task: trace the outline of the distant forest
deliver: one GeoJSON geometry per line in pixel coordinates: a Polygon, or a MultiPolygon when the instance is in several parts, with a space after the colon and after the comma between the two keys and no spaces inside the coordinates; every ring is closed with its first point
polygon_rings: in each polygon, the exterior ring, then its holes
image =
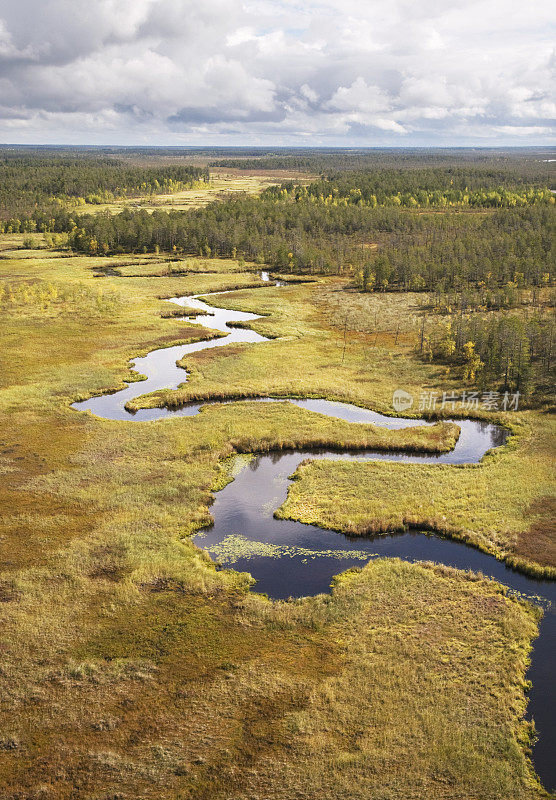
{"type": "Polygon", "coordinates": [[[208,180],[208,169],[184,164],[142,166],[102,155],[76,155],[36,152],[30,153],[0,149],[0,222],[10,222],[12,229],[16,226],[15,219],[22,224],[37,210],[55,209],[69,201],[93,204],[113,201],[114,199],[139,195],[173,192],[193,186],[197,181],[208,180]]]}
{"type": "Polygon", "coordinates": [[[332,172],[315,180],[282,183],[265,190],[258,198],[240,194],[196,210],[171,212],[126,210],[118,214],[83,214],[60,203],[41,205],[43,198],[84,198],[97,203],[97,198],[170,190],[208,177],[207,168],[146,160],[145,165],[134,163],[137,155],[124,158],[88,151],[76,157],[65,152],[46,155],[40,151],[29,154],[4,152],[0,165],[6,178],[0,185],[0,197],[6,209],[26,198],[35,199],[34,209],[26,214],[4,219],[4,230],[14,232],[54,231],[68,234],[68,246],[77,251],[92,254],[163,251],[176,254],[198,254],[209,257],[241,257],[288,272],[351,275],[362,291],[433,290],[439,294],[478,290],[488,298],[488,307],[511,307],[515,287],[551,285],[554,268],[554,196],[548,188],[553,165],[537,156],[459,151],[421,152],[413,157],[406,151],[333,152],[293,151],[275,158],[331,159],[332,172]],[[366,168],[342,169],[346,159],[367,163],[366,168]]]}
{"type": "Polygon", "coordinates": [[[435,213],[420,214],[396,208],[367,209],[356,206],[325,206],[308,202],[294,203],[267,196],[261,199],[240,197],[191,212],[125,211],[117,215],[88,215],[74,220],[62,212],[55,219],[55,230],[71,230],[69,242],[73,249],[88,253],[152,252],[157,250],[222,257],[242,257],[285,271],[338,274],[357,274],[361,289],[367,291],[394,288],[415,289],[436,288],[453,289],[471,282],[483,281],[497,285],[511,279],[538,286],[552,270],[553,206],[538,204],[524,208],[500,209],[491,214],[435,213]],[[371,246],[378,242],[380,246],[376,252],[371,246]]]}
{"type": "MultiPolygon", "coordinates": [[[[550,199],[551,193],[547,186],[532,182],[527,176],[514,170],[502,170],[495,168],[459,167],[444,168],[436,167],[406,169],[394,168],[372,169],[341,172],[331,176],[322,178],[305,186],[296,185],[292,182],[283,186],[280,190],[297,200],[309,197],[328,204],[340,203],[375,207],[385,205],[413,207],[464,205],[480,207],[510,207],[550,199]]],[[[274,187],[267,191],[277,193],[278,189],[274,187]]]]}
{"type": "Polygon", "coordinates": [[[488,174],[495,172],[498,176],[495,183],[504,184],[507,177],[513,182],[523,182],[544,187],[554,176],[553,166],[547,159],[554,157],[554,151],[546,148],[505,149],[451,148],[443,149],[411,148],[389,149],[373,149],[294,148],[269,151],[231,151],[228,156],[214,151],[208,167],[244,170],[283,170],[304,172],[316,176],[330,176],[342,172],[401,168],[406,171],[423,168],[440,167],[451,169],[461,167],[485,171],[485,185],[488,180],[488,174]]]}
{"type": "Polygon", "coordinates": [[[184,164],[171,148],[155,157],[150,151],[61,151],[49,154],[40,149],[28,153],[0,151],[0,230],[7,232],[62,232],[70,250],[92,255],[167,252],[170,258],[191,254],[207,257],[242,258],[287,273],[343,275],[361,292],[426,291],[435,323],[422,330],[418,347],[420,356],[461,372],[464,380],[481,386],[496,385],[524,393],[550,394],[555,369],[554,270],[555,197],[551,190],[554,165],[540,153],[449,151],[289,151],[276,154],[210,151],[220,167],[243,169],[284,169],[307,173],[306,179],[286,180],[254,197],[240,193],[191,211],[124,210],[120,213],[85,214],[74,206],[106,201],[112,198],[173,191],[210,178],[207,167],[184,164]]]}

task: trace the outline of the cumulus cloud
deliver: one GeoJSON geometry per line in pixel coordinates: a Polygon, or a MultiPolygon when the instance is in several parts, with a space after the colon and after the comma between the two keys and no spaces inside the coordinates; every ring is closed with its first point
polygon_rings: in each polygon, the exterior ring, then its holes
{"type": "Polygon", "coordinates": [[[7,0],[0,0],[0,141],[121,143],[350,144],[387,145],[553,143],[556,117],[552,3],[544,0],[518,5],[515,0],[389,0],[202,0],[7,0]]]}

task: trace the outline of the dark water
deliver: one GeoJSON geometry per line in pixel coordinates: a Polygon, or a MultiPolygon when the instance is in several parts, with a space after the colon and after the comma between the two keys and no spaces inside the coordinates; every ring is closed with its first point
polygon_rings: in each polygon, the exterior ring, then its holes
{"type": "MultiPolygon", "coordinates": [[[[292,521],[274,519],[273,512],[285,501],[290,476],[303,459],[376,460],[458,465],[478,462],[490,448],[504,445],[509,431],[496,425],[476,420],[457,420],[461,433],[456,447],[449,453],[438,455],[409,455],[404,453],[311,451],[285,452],[254,457],[239,473],[232,482],[216,494],[212,512],[215,524],[195,537],[196,544],[208,550],[215,560],[241,571],[248,571],[257,581],[256,589],[274,598],[300,597],[328,591],[333,576],[353,566],[361,566],[369,559],[379,557],[399,557],[409,561],[427,560],[482,573],[533,599],[545,609],[528,676],[532,683],[528,712],[534,719],[540,738],[533,751],[534,767],[547,788],[556,787],[556,759],[554,753],[556,726],[556,695],[553,684],[553,667],[556,648],[556,583],[528,577],[510,569],[490,556],[463,544],[422,532],[410,532],[371,538],[353,537],[292,521]]],[[[132,362],[134,369],[147,376],[147,380],[131,384],[124,390],[73,404],[75,409],[90,411],[103,418],[131,421],[150,421],[172,416],[191,416],[197,414],[202,404],[196,403],[173,410],[159,408],[142,410],[133,415],[125,410],[125,403],[141,394],[164,388],[176,388],[187,380],[187,371],[176,366],[176,361],[188,353],[238,342],[265,342],[264,337],[248,329],[228,327],[227,322],[247,322],[257,319],[258,315],[212,307],[196,297],[178,297],[169,301],[208,313],[195,317],[195,322],[225,334],[221,338],[157,350],[132,362]]],[[[433,424],[425,421],[391,417],[347,404],[316,399],[289,399],[295,404],[310,411],[356,423],[371,423],[392,429],[433,424]]],[[[254,402],[285,402],[279,398],[257,398],[254,402]]]]}
{"type": "MultiPolygon", "coordinates": [[[[545,613],[541,622],[539,638],[534,643],[532,663],[527,676],[532,682],[527,713],[534,719],[540,738],[533,750],[533,760],[538,774],[546,787],[556,787],[556,762],[554,758],[554,743],[556,712],[553,666],[556,647],[556,583],[549,581],[536,580],[512,570],[494,558],[464,544],[422,532],[411,532],[369,538],[353,537],[293,521],[274,519],[273,512],[285,501],[290,476],[304,459],[393,460],[389,453],[340,453],[328,451],[306,451],[257,456],[245,466],[232,482],[216,494],[212,512],[215,524],[195,537],[195,543],[209,551],[215,560],[221,559],[226,567],[226,553],[230,554],[228,565],[239,571],[247,571],[258,581],[254,590],[266,593],[273,598],[301,597],[329,591],[333,576],[353,566],[362,567],[367,559],[379,557],[397,557],[410,561],[432,561],[465,570],[472,570],[493,578],[543,606],[545,613]],[[238,535],[249,542],[265,542],[280,548],[282,555],[242,555],[243,547],[218,549],[228,537],[238,535]]],[[[504,435],[491,430],[484,432],[490,441],[480,446],[476,441],[465,446],[484,450],[504,435]]],[[[395,456],[395,460],[429,463],[439,463],[431,456],[413,457],[395,456]]],[[[463,450],[454,462],[449,459],[455,452],[442,457],[443,463],[462,463],[463,450]]]]}

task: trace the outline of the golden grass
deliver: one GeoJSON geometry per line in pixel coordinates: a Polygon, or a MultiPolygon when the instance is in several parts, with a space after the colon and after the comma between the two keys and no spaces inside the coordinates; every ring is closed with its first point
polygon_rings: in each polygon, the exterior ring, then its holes
{"type": "MultiPolygon", "coordinates": [[[[415,295],[373,296],[381,341],[375,345],[376,335],[351,328],[345,334],[340,324],[343,314],[330,315],[332,299],[342,285],[334,279],[317,284],[232,294],[210,300],[216,304],[269,315],[251,324],[258,332],[277,338],[265,343],[186,355],[182,363],[189,372],[188,382],[176,391],[160,391],[136,399],[129,405],[135,408],[163,405],[174,407],[191,400],[288,394],[344,400],[391,414],[392,390],[403,387],[418,398],[427,388],[451,390],[458,387],[454,379],[446,375],[444,368],[419,362],[414,355],[414,333],[394,347],[393,319],[397,309],[403,320],[416,304],[415,295]]],[[[293,489],[285,511],[294,518],[344,530],[397,530],[411,524],[428,526],[469,541],[513,564],[546,573],[546,560],[534,561],[532,548],[524,546],[524,536],[538,517],[529,510],[535,500],[553,494],[554,421],[550,415],[528,412],[499,414],[497,420],[515,426],[516,436],[511,445],[471,470],[399,464],[382,465],[321,464],[308,468],[307,473],[323,476],[321,485],[302,482],[293,489]],[[346,496],[340,498],[333,486],[346,486],[346,496]],[[358,494],[360,476],[367,491],[358,494]]],[[[465,416],[470,410],[459,407],[458,412],[465,416]]]]}
{"type": "MultiPolygon", "coordinates": [[[[302,620],[311,606],[314,622],[334,641],[341,642],[344,658],[341,670],[328,676],[313,689],[304,708],[287,716],[281,727],[284,745],[283,754],[269,754],[258,766],[251,785],[254,796],[288,798],[293,796],[368,798],[482,798],[527,796],[528,788],[517,789],[512,776],[522,757],[521,743],[527,736],[525,728],[507,738],[508,705],[524,708],[520,684],[499,690],[507,674],[521,670],[527,661],[528,643],[526,639],[511,653],[504,644],[507,635],[524,629],[520,609],[490,585],[492,593],[485,596],[486,583],[447,568],[410,565],[399,560],[379,560],[344,574],[337,580],[331,601],[323,606],[320,599],[299,605],[302,620]],[[486,685],[480,675],[485,667],[491,671],[486,685]],[[476,628],[476,615],[481,619],[480,629],[476,628]],[[423,638],[429,643],[423,651],[423,638]]],[[[527,620],[534,636],[534,613],[527,620]]]]}
{"type": "Polygon", "coordinates": [[[249,271],[258,273],[261,267],[252,263],[241,262],[231,259],[186,258],[165,261],[161,258],[155,262],[136,265],[123,266],[116,268],[118,274],[123,277],[157,277],[178,276],[182,274],[201,274],[205,276],[214,273],[228,273],[249,271]]]}
{"type": "MultiPolygon", "coordinates": [[[[341,579],[333,594],[291,603],[272,603],[248,591],[248,575],[217,570],[187,536],[209,520],[212,488],[222,481],[221,460],[232,452],[320,442],[341,445],[423,443],[445,446],[453,431],[447,426],[425,432],[388,432],[336,422],[285,404],[261,404],[214,405],[195,417],[129,424],[101,420],[69,409],[71,398],[117,386],[130,377],[127,359],[151,349],[199,335],[198,327],[159,316],[164,306],[156,297],[253,281],[253,274],[235,272],[172,278],[93,277],[96,270],[115,260],[59,257],[0,261],[3,279],[91,289],[59,307],[26,305],[2,314],[3,387],[0,391],[2,502],[0,601],[2,652],[0,724],[0,793],[10,797],[156,798],[160,800],[231,798],[397,798],[528,800],[542,796],[526,757],[529,731],[523,722],[525,669],[537,619],[531,607],[504,595],[496,584],[450,571],[383,559],[341,579]],[[118,305],[99,305],[90,298],[99,290],[118,294],[118,305]]],[[[239,349],[233,360],[223,351],[191,378],[194,391],[218,386],[220,392],[294,385],[294,369],[284,355],[305,357],[303,379],[297,362],[298,392],[308,388],[384,406],[394,373],[412,375],[416,385],[432,373],[429,367],[412,367],[406,354],[371,366],[380,388],[355,381],[361,355],[354,339],[341,366],[342,335],[325,326],[309,300],[310,286],[238,294],[234,301],[274,315],[255,324],[284,340],[239,349]],[[277,376],[280,362],[288,374],[282,384],[277,376]],[[314,347],[302,348],[306,332],[314,347]]]]}
{"type": "Polygon", "coordinates": [[[526,543],[532,523],[543,518],[543,506],[536,515],[530,505],[530,497],[549,495],[553,490],[553,447],[555,423],[553,418],[523,411],[514,424],[514,437],[505,449],[486,456],[481,464],[455,468],[451,466],[377,463],[316,462],[299,467],[298,476],[280,513],[284,517],[356,534],[403,530],[409,527],[431,529],[469,542],[513,565],[556,578],[556,563],[544,559],[538,563],[525,559],[526,543]]]}
{"type": "Polygon", "coordinates": [[[108,203],[80,206],[68,204],[68,210],[74,210],[80,214],[87,213],[95,214],[105,212],[118,213],[127,208],[137,210],[183,211],[201,207],[213,201],[227,198],[238,193],[244,193],[255,196],[269,186],[276,185],[282,181],[283,177],[265,173],[247,174],[237,174],[227,171],[211,171],[211,181],[206,185],[169,194],[162,194],[142,196],[127,198],[108,203]]]}
{"type": "Polygon", "coordinates": [[[178,405],[189,400],[214,396],[246,396],[270,394],[299,394],[306,396],[333,397],[391,413],[392,389],[401,386],[417,394],[435,376],[440,377],[441,369],[414,362],[411,347],[400,345],[395,351],[358,333],[348,332],[344,349],[343,330],[336,330],[328,324],[328,317],[313,301],[313,293],[323,287],[339,287],[338,280],[330,279],[318,284],[306,284],[276,288],[268,286],[257,292],[246,292],[211,298],[212,304],[266,315],[249,325],[261,334],[275,338],[270,342],[253,345],[243,345],[213,353],[208,351],[187,355],[183,363],[191,373],[186,385],[174,392],[159,392],[138,401],[137,407],[163,404],[178,405]]]}
{"type": "MultiPolygon", "coordinates": [[[[24,248],[24,241],[31,239],[40,248],[45,247],[44,234],[38,233],[24,233],[20,234],[0,234],[0,253],[2,258],[7,257],[18,257],[20,248],[24,248]]],[[[28,256],[31,251],[26,250],[21,253],[28,256]]]]}

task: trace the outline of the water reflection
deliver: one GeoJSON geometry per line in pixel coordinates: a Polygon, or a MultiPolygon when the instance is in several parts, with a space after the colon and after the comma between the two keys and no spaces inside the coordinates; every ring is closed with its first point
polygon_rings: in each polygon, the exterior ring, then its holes
{"type": "MultiPolygon", "coordinates": [[[[556,765],[553,756],[553,744],[556,733],[556,698],[554,690],[553,667],[556,648],[556,583],[535,579],[514,571],[492,557],[464,544],[421,531],[406,531],[375,537],[351,536],[290,520],[276,519],[272,513],[284,503],[291,482],[290,477],[304,459],[362,460],[383,458],[392,459],[392,454],[306,450],[259,455],[248,462],[249,469],[244,469],[222,490],[217,493],[211,511],[215,523],[195,538],[195,542],[226,565],[227,542],[235,542],[232,568],[248,572],[258,581],[255,589],[277,599],[306,596],[328,591],[333,576],[351,567],[361,567],[365,562],[360,553],[368,552],[368,559],[379,557],[397,557],[410,561],[432,561],[460,569],[478,572],[497,580],[519,593],[533,598],[545,608],[539,638],[535,641],[532,662],[528,675],[532,688],[529,695],[528,715],[534,719],[540,738],[533,750],[534,766],[547,788],[556,787],[556,765]],[[286,549],[287,555],[281,558],[261,555],[241,555],[242,551],[249,553],[250,541],[286,549]],[[294,549],[302,550],[297,556],[294,549]]],[[[486,438],[479,449],[474,443],[475,452],[485,452],[490,446],[504,443],[508,431],[491,431],[487,422],[475,427],[474,439],[482,435],[486,438]]],[[[396,460],[409,461],[410,457],[401,455],[396,460]]],[[[432,463],[432,457],[423,457],[432,463]]]]}
{"type": "MultiPolygon", "coordinates": [[[[248,571],[258,580],[257,588],[275,598],[307,595],[328,591],[332,576],[352,566],[361,566],[361,550],[368,552],[368,558],[397,556],[409,560],[430,560],[460,568],[482,572],[525,594],[541,596],[554,605],[556,590],[554,582],[538,581],[514,572],[491,557],[464,545],[420,532],[408,532],[376,538],[350,537],[292,521],[274,519],[273,513],[285,500],[290,476],[303,459],[374,460],[456,465],[478,462],[490,448],[504,445],[509,434],[506,429],[481,420],[455,420],[461,431],[456,447],[449,453],[433,455],[368,451],[304,451],[273,453],[252,459],[234,480],[216,495],[213,509],[214,525],[196,538],[199,546],[209,549],[219,546],[231,535],[239,535],[248,541],[302,548],[318,555],[292,555],[281,559],[259,556],[237,559],[233,568],[248,571]],[[342,551],[338,558],[333,558],[333,550],[342,551]],[[360,554],[349,559],[349,550],[360,554]],[[323,556],[317,554],[322,550],[332,551],[323,556]]],[[[187,354],[234,343],[265,342],[266,338],[249,329],[230,327],[229,322],[248,322],[258,319],[258,315],[213,307],[196,297],[173,297],[169,302],[203,312],[194,321],[223,335],[219,338],[156,350],[131,362],[132,367],[148,379],[118,391],[73,404],[74,408],[89,411],[107,419],[138,422],[198,414],[203,404],[193,403],[177,409],[158,408],[141,410],[132,415],[124,405],[137,396],[161,389],[175,389],[187,380],[187,371],[175,363],[187,354]]],[[[541,623],[541,634],[534,647],[534,657],[528,676],[533,683],[529,709],[542,736],[534,749],[534,760],[537,771],[547,787],[556,786],[556,770],[552,749],[556,727],[556,711],[552,669],[556,640],[556,617],[552,605],[541,623]]],[[[307,410],[355,423],[370,423],[394,430],[433,423],[429,421],[392,417],[344,403],[313,399],[291,399],[287,401],[307,410]]],[[[258,398],[252,402],[285,402],[285,398],[258,398]]],[[[267,272],[261,274],[263,281],[271,281],[267,272]]]]}

